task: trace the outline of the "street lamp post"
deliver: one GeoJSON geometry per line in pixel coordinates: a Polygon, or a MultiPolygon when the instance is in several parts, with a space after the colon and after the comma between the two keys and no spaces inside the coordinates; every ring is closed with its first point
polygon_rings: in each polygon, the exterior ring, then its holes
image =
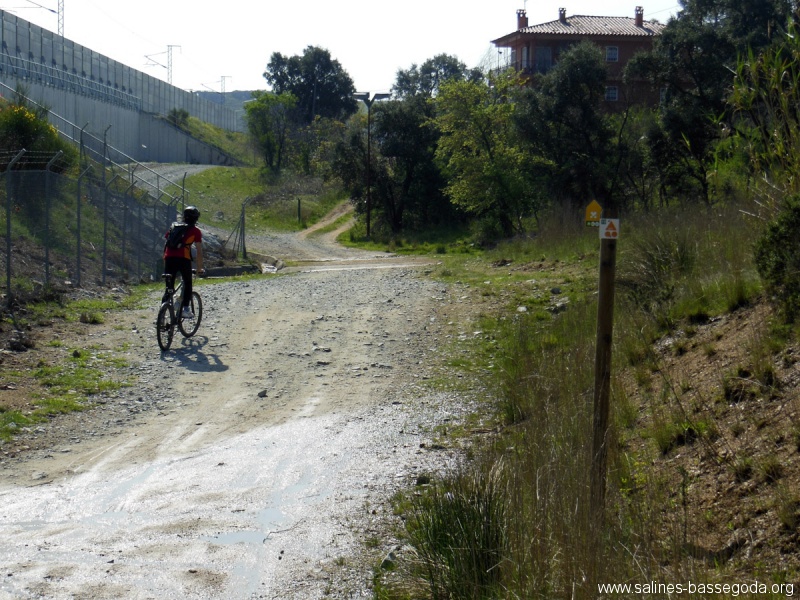
{"type": "Polygon", "coordinates": [[[364,92],[354,94],[355,98],[364,102],[367,108],[368,114],[368,118],[367,139],[368,143],[367,152],[367,192],[366,215],[366,235],[369,240],[371,234],[370,227],[371,199],[371,107],[374,101],[389,98],[391,94],[385,93],[376,93],[371,96],[369,92],[364,92]]]}

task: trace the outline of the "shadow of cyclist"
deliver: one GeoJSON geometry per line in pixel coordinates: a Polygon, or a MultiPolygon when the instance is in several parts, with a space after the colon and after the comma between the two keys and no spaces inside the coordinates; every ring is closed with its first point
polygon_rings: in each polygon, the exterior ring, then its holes
{"type": "MultiPolygon", "coordinates": [[[[181,343],[178,347],[173,346],[170,358],[184,367],[189,370],[199,372],[222,372],[230,369],[220,358],[216,353],[203,352],[203,348],[208,344],[208,338],[204,336],[194,336],[190,338],[183,338],[174,341],[181,343]]],[[[162,360],[164,360],[164,353],[162,353],[162,360]]]]}

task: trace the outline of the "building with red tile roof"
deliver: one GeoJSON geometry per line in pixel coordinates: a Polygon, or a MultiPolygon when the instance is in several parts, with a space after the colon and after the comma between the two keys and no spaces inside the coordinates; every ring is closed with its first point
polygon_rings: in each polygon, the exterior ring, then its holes
{"type": "Polygon", "coordinates": [[[528,75],[547,72],[558,62],[559,56],[571,46],[585,40],[593,42],[603,51],[608,71],[606,90],[607,109],[613,110],[630,102],[652,104],[658,102],[659,95],[657,90],[652,90],[643,82],[623,84],[623,71],[629,60],[638,52],[651,50],[654,42],[665,26],[657,21],[645,21],[643,7],[637,6],[632,17],[587,16],[581,15],[567,16],[565,8],[560,8],[557,20],[529,26],[526,10],[517,10],[517,30],[491,42],[498,48],[510,49],[508,66],[528,75]]]}

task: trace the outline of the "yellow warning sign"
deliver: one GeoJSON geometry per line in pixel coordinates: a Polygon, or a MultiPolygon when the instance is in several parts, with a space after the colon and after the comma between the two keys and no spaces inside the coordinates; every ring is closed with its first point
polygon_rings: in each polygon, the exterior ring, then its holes
{"type": "Polygon", "coordinates": [[[601,219],[599,224],[600,230],[600,239],[619,239],[619,219],[601,219]]]}
{"type": "Polygon", "coordinates": [[[586,225],[595,227],[599,226],[600,221],[602,213],[602,208],[596,200],[593,200],[586,209],[585,218],[586,225]]]}

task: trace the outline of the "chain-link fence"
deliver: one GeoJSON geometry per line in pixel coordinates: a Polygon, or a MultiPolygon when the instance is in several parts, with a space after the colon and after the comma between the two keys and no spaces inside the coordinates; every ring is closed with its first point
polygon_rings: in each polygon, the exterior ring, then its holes
{"type": "Polygon", "coordinates": [[[161,274],[164,233],[182,209],[185,197],[183,188],[176,183],[177,194],[171,195],[159,191],[157,198],[139,186],[131,171],[107,170],[96,164],[83,167],[77,176],[64,174],[59,154],[30,153],[23,150],[11,156],[0,157],[0,163],[5,168],[0,174],[0,201],[5,209],[0,216],[0,234],[6,238],[0,249],[5,255],[0,268],[4,278],[7,302],[20,297],[32,297],[44,290],[157,279],[161,274]]]}

